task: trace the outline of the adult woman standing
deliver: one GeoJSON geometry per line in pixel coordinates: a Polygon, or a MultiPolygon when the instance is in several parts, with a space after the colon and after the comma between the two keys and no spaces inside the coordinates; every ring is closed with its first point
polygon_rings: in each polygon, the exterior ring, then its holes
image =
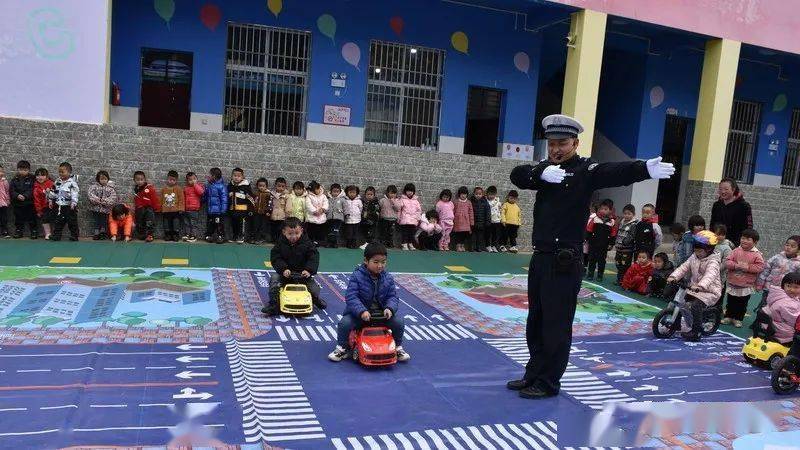
{"type": "Polygon", "coordinates": [[[739,245],[740,237],[743,230],[753,227],[751,204],[745,201],[737,183],[734,179],[725,177],[721,180],[718,187],[718,191],[719,199],[713,204],[709,229],[712,231],[717,224],[724,224],[727,228],[727,238],[734,243],[734,248],[739,245]]]}

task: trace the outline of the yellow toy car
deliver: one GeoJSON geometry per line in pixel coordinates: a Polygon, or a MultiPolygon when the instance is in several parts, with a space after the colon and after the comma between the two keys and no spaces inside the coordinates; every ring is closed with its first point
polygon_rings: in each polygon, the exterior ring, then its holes
{"type": "Polygon", "coordinates": [[[279,308],[281,313],[289,315],[301,315],[310,314],[313,309],[312,296],[305,284],[287,284],[280,290],[279,301],[279,308]]]}
{"type": "Polygon", "coordinates": [[[764,338],[755,336],[747,339],[742,351],[745,360],[751,364],[758,366],[763,366],[773,370],[776,365],[788,352],[789,348],[777,342],[766,340],[764,338]]]}

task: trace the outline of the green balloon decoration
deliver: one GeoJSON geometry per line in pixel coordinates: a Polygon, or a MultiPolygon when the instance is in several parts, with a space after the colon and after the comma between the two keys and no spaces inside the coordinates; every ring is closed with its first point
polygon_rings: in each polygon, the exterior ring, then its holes
{"type": "Polygon", "coordinates": [[[154,8],[157,13],[167,24],[169,27],[169,23],[174,14],[175,10],[175,4],[174,0],[154,0],[154,8]]]}
{"type": "Polygon", "coordinates": [[[323,35],[329,37],[335,45],[335,35],[337,26],[336,21],[334,17],[328,14],[323,14],[318,18],[317,23],[318,28],[323,35]]]}
{"type": "Polygon", "coordinates": [[[779,94],[775,99],[773,105],[773,111],[775,112],[779,112],[785,109],[788,103],[787,96],[784,94],[779,94]]]}

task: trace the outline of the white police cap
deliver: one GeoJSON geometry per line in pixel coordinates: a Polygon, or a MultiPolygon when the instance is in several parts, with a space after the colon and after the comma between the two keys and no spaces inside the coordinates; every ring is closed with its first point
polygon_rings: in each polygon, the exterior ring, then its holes
{"type": "Polygon", "coordinates": [[[572,117],[560,114],[555,114],[545,117],[542,121],[542,125],[544,129],[544,136],[548,139],[553,139],[576,138],[584,129],[581,123],[572,117]]]}

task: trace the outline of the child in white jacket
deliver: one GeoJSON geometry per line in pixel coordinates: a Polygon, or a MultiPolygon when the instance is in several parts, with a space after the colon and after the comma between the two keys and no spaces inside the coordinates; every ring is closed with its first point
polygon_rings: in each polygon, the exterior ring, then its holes
{"type": "Polygon", "coordinates": [[[347,247],[353,249],[357,248],[358,236],[357,235],[363,211],[363,203],[359,196],[359,188],[353,185],[350,185],[345,188],[345,196],[343,209],[344,211],[344,222],[343,233],[345,241],[347,247]]]}
{"type": "Polygon", "coordinates": [[[308,186],[308,193],[305,198],[306,219],[307,231],[311,240],[318,246],[324,241],[327,218],[326,214],[329,208],[329,201],[320,184],[315,181],[311,181],[308,186]]]}

